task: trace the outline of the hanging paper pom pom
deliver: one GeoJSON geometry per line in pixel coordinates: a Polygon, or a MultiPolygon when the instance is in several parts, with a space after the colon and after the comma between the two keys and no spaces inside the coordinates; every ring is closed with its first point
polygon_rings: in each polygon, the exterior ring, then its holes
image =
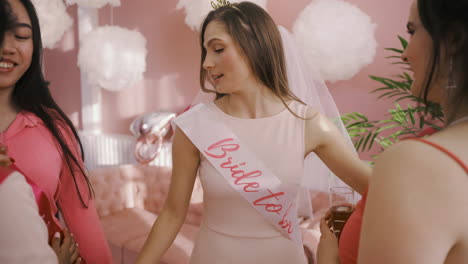
{"type": "Polygon", "coordinates": [[[92,31],[84,36],[82,40],[78,57],[78,65],[88,78],[91,84],[113,91],[120,90],[124,88],[133,86],[139,81],[143,79],[143,74],[146,70],[146,57],[147,53],[146,44],[146,40],[140,32],[128,30],[117,26],[104,26],[92,31]]]}
{"type": "Polygon", "coordinates": [[[120,0],[66,0],[67,4],[69,5],[76,4],[80,7],[85,8],[100,8],[106,5],[106,4],[110,4],[112,6],[116,7],[121,5],[121,4],[120,0]]]}
{"type": "MultiPolygon", "coordinates": [[[[186,14],[185,23],[193,30],[198,31],[200,28],[203,21],[207,15],[213,8],[210,2],[217,2],[212,0],[179,0],[177,7],[178,10],[184,8],[186,14]]],[[[249,0],[252,2],[260,6],[265,9],[267,4],[267,0],[249,0]]],[[[242,1],[229,1],[233,3],[242,1]]]]}
{"type": "Polygon", "coordinates": [[[66,8],[62,0],[31,0],[36,10],[40,24],[42,41],[43,47],[47,48],[52,49],[57,42],[60,41],[64,33],[70,28],[73,23],[73,21],[66,11],[66,8]]]}
{"type": "Polygon", "coordinates": [[[370,17],[357,7],[342,0],[315,0],[301,12],[293,27],[293,33],[300,50],[304,53],[305,59],[309,62],[314,64],[323,79],[331,82],[350,79],[364,67],[372,62],[376,52],[377,44],[374,33],[375,33],[376,25],[372,23],[370,17]]]}

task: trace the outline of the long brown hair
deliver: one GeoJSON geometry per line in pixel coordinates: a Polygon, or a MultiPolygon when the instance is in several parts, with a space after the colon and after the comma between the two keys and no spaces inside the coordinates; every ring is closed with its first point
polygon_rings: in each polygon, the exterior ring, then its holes
{"type": "Polygon", "coordinates": [[[250,2],[242,2],[238,3],[233,3],[232,6],[223,6],[211,11],[204,20],[200,33],[201,60],[200,73],[200,84],[202,91],[209,93],[216,93],[216,97],[219,98],[225,95],[209,89],[205,87],[207,72],[203,67],[203,63],[206,57],[207,52],[204,46],[204,34],[209,23],[213,21],[217,21],[224,24],[229,34],[245,55],[254,74],[260,82],[278,96],[288,110],[297,117],[301,118],[297,114],[293,113],[285,101],[292,100],[305,104],[290,91],[288,83],[284,53],[281,36],[275,23],[269,14],[259,6],[250,2]]]}

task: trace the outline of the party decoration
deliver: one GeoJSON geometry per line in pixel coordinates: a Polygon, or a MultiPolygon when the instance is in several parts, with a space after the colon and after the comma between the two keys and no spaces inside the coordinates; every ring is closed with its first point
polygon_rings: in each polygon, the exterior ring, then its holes
{"type": "Polygon", "coordinates": [[[343,0],[313,0],[300,14],[293,27],[293,33],[299,48],[303,53],[306,61],[314,64],[323,79],[331,82],[350,79],[355,75],[365,66],[372,62],[376,53],[377,43],[375,37],[376,24],[372,23],[370,17],[357,7],[343,0]]]}
{"type": "Polygon", "coordinates": [[[69,5],[76,4],[80,7],[85,8],[101,8],[107,4],[112,5],[110,6],[117,7],[121,5],[121,4],[120,0],[66,0],[67,4],[69,5]]]}
{"type": "Polygon", "coordinates": [[[147,53],[146,44],[146,40],[140,32],[133,31],[116,26],[106,26],[98,28],[83,36],[78,57],[78,66],[86,75],[91,84],[113,91],[117,91],[134,85],[139,81],[143,79],[143,74],[146,70],[146,59],[147,53]]]}
{"type": "Polygon", "coordinates": [[[158,156],[161,151],[163,144],[163,139],[171,129],[170,122],[177,114],[170,112],[153,112],[141,116],[134,120],[130,126],[130,130],[134,136],[138,137],[135,149],[135,157],[137,161],[143,164],[148,164],[158,156]]]}
{"type": "Polygon", "coordinates": [[[73,22],[72,18],[69,15],[66,10],[66,7],[62,0],[31,0],[36,10],[38,17],[40,25],[41,31],[41,35],[43,47],[47,48],[52,49],[58,41],[60,41],[65,32],[72,26],[73,22]]]}

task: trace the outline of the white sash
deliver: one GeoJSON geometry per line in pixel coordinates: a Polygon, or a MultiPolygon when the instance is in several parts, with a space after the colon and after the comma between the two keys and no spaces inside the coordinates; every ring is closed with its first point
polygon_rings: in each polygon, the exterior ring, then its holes
{"type": "Polygon", "coordinates": [[[216,118],[215,113],[203,104],[199,104],[172,121],[179,127],[206,158],[228,182],[238,192],[269,222],[284,235],[302,247],[302,241],[296,213],[296,194],[295,187],[282,184],[272,171],[247,148],[232,131],[216,118]]]}

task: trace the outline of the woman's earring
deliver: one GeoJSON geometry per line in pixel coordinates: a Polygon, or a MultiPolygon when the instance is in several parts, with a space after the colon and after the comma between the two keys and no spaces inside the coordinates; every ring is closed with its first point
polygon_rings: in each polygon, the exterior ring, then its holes
{"type": "Polygon", "coordinates": [[[449,71],[447,83],[446,88],[447,89],[451,90],[452,89],[456,89],[457,87],[457,86],[454,79],[453,68],[453,58],[450,59],[449,67],[449,71]]]}

